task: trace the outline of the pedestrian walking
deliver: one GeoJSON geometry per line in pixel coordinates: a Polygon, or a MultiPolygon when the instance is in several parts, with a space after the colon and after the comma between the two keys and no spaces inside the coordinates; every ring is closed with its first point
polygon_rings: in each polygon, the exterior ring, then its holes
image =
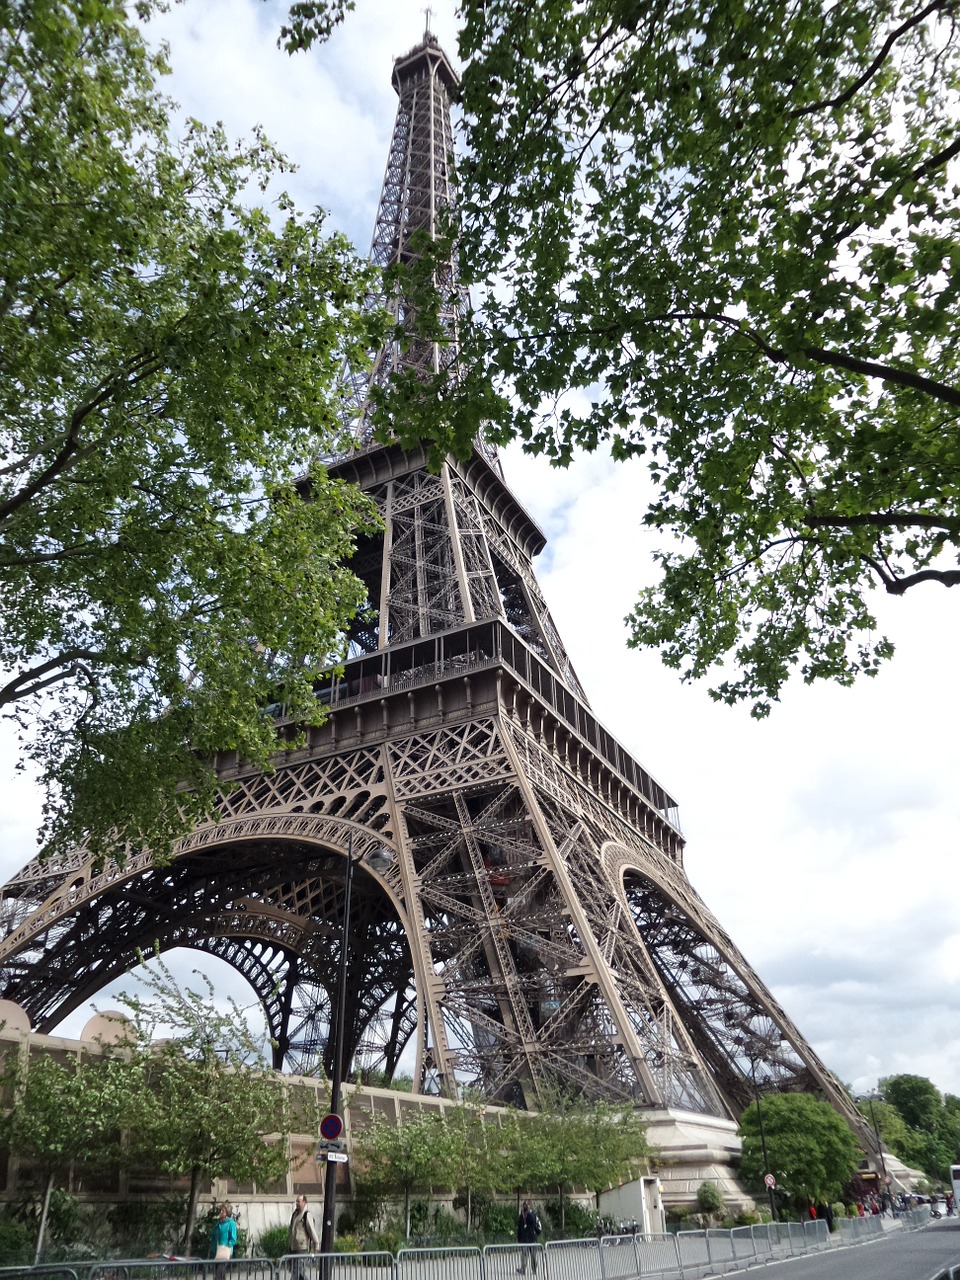
{"type": "MultiPolygon", "coordinates": [[[[316,1252],[319,1247],[319,1239],[312,1213],[308,1207],[307,1195],[301,1194],[296,1199],[295,1208],[290,1219],[288,1241],[288,1254],[293,1255],[304,1255],[316,1252]]],[[[303,1264],[298,1259],[293,1263],[292,1280],[302,1280],[303,1272],[303,1264]]]]}
{"type": "Polygon", "coordinates": [[[225,1263],[233,1257],[238,1237],[236,1222],[233,1216],[232,1206],[225,1202],[220,1205],[217,1219],[213,1226],[211,1238],[211,1255],[220,1265],[216,1267],[216,1274],[219,1280],[225,1275],[227,1269],[225,1263]]]}
{"type": "Polygon", "coordinates": [[[525,1274],[527,1267],[528,1258],[532,1267],[532,1273],[536,1275],[538,1268],[538,1251],[536,1246],[538,1238],[542,1232],[542,1225],[538,1215],[528,1202],[524,1201],[518,1218],[517,1235],[517,1242],[525,1247],[521,1251],[521,1262],[516,1274],[525,1274]]]}

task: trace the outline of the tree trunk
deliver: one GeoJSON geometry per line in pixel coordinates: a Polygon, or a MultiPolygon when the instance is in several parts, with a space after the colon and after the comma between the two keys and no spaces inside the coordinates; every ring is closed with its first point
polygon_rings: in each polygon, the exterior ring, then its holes
{"type": "Polygon", "coordinates": [[[189,1255],[192,1237],[196,1223],[200,1183],[201,1169],[200,1165],[195,1165],[191,1172],[191,1180],[187,1211],[187,1216],[183,1246],[184,1255],[189,1255]]]}
{"type": "Polygon", "coordinates": [[[404,1190],[405,1216],[405,1238],[409,1242],[410,1234],[410,1189],[407,1185],[404,1190]]]}
{"type": "Polygon", "coordinates": [[[49,1208],[54,1182],[54,1175],[52,1171],[48,1176],[43,1199],[39,1226],[37,1236],[34,1265],[39,1265],[43,1248],[49,1208]]]}
{"type": "Polygon", "coordinates": [[[563,1193],[563,1188],[565,1184],[561,1183],[558,1187],[560,1206],[560,1227],[561,1237],[565,1238],[565,1205],[563,1193]]]}
{"type": "Polygon", "coordinates": [[[467,1185],[466,1193],[467,1232],[470,1232],[472,1224],[472,1209],[471,1188],[467,1185]]]}

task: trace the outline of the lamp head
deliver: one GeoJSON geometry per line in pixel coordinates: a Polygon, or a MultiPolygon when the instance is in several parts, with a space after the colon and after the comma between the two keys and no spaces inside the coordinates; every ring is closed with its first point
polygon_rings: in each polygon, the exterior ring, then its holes
{"type": "Polygon", "coordinates": [[[385,874],[395,862],[395,854],[388,848],[380,846],[373,849],[364,859],[365,865],[372,871],[378,874],[385,874]]]}

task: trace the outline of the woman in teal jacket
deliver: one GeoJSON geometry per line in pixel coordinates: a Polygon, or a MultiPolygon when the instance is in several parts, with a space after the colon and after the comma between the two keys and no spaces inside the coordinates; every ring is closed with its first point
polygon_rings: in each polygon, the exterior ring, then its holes
{"type": "Polygon", "coordinates": [[[211,1243],[212,1256],[222,1260],[231,1258],[237,1243],[237,1226],[232,1214],[232,1207],[229,1203],[225,1203],[220,1206],[218,1218],[213,1228],[211,1243]]]}

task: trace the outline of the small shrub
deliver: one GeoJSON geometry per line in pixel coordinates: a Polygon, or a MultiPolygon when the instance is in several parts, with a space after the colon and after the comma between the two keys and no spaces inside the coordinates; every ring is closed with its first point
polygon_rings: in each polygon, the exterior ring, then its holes
{"type": "Polygon", "coordinates": [[[366,1241],[366,1252],[387,1252],[395,1255],[404,1245],[404,1225],[396,1221],[392,1221],[387,1223],[383,1229],[372,1234],[366,1241]]]}
{"type": "Polygon", "coordinates": [[[465,1233],[465,1228],[453,1215],[450,1211],[440,1204],[434,1206],[428,1217],[428,1233],[430,1237],[440,1243],[450,1243],[461,1240],[465,1233]]]}
{"type": "Polygon", "coordinates": [[[709,1216],[722,1213],[725,1206],[723,1199],[716,1184],[705,1180],[698,1188],[696,1202],[698,1211],[709,1216]]]}
{"type": "Polygon", "coordinates": [[[144,1257],[153,1252],[165,1253],[178,1252],[186,1215],[186,1196],[176,1195],[157,1199],[147,1198],[119,1202],[107,1210],[106,1218],[115,1254],[121,1258],[144,1257]]]}
{"type": "Polygon", "coordinates": [[[30,1265],[34,1259],[35,1235],[28,1224],[22,1221],[3,1216],[0,1220],[0,1265],[9,1266],[30,1265]]]}
{"type": "Polygon", "coordinates": [[[288,1252],[289,1231],[287,1226],[279,1224],[265,1229],[260,1236],[257,1243],[257,1247],[259,1255],[275,1261],[288,1252]]]}
{"type": "Polygon", "coordinates": [[[373,1230],[378,1229],[384,1216],[386,1201],[384,1195],[374,1188],[360,1181],[356,1188],[351,1202],[344,1207],[337,1219],[337,1233],[354,1234],[363,1239],[373,1230]]]}
{"type": "Polygon", "coordinates": [[[545,1207],[546,1216],[557,1233],[562,1232],[569,1239],[584,1238],[595,1234],[596,1226],[596,1214],[577,1201],[564,1198],[563,1205],[563,1218],[561,1226],[561,1201],[557,1199],[547,1201],[545,1207]]]}
{"type": "Polygon", "coordinates": [[[355,1235],[349,1234],[338,1234],[334,1242],[334,1251],[337,1253],[357,1253],[361,1251],[361,1244],[359,1240],[355,1235]]]}
{"type": "Polygon", "coordinates": [[[429,1220],[429,1203],[422,1200],[411,1201],[409,1215],[409,1228],[411,1236],[417,1236],[421,1237],[429,1234],[428,1224],[429,1220]]]}
{"type": "Polygon", "coordinates": [[[832,1211],[835,1219],[843,1218],[847,1216],[847,1210],[843,1203],[837,1202],[832,1205],[832,1211]]]}
{"type": "Polygon", "coordinates": [[[734,1217],[734,1226],[751,1226],[760,1224],[761,1218],[758,1213],[750,1211],[741,1211],[734,1217]]]}
{"type": "Polygon", "coordinates": [[[201,1213],[199,1210],[187,1252],[194,1257],[207,1258],[211,1255],[211,1243],[213,1228],[218,1219],[218,1206],[210,1205],[201,1213]]]}
{"type": "Polygon", "coordinates": [[[518,1214],[514,1205],[506,1203],[489,1201],[484,1207],[482,1215],[477,1214],[477,1226],[487,1243],[511,1242],[515,1240],[518,1214]]]}

